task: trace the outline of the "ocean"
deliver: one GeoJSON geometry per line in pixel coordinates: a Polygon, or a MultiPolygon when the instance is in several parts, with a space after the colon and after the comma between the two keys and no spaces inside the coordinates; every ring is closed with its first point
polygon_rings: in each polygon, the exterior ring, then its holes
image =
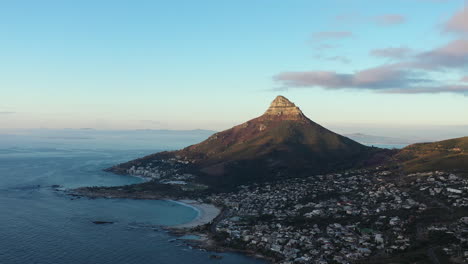
{"type": "Polygon", "coordinates": [[[206,131],[195,131],[174,135],[170,133],[164,134],[148,131],[133,133],[115,133],[109,134],[93,131],[42,131],[27,131],[20,135],[6,134],[0,136],[0,264],[99,264],[110,263],[114,264],[151,263],[158,264],[191,263],[195,264],[208,263],[243,264],[266,263],[260,260],[233,253],[217,253],[223,259],[210,259],[212,253],[193,248],[164,231],[161,226],[182,224],[195,218],[198,213],[193,209],[170,201],[152,201],[146,200],[73,198],[65,194],[62,190],[84,186],[113,186],[137,183],[142,180],[129,176],[120,176],[101,171],[106,167],[155,152],[168,149],[176,149],[205,139],[212,132],[206,131]],[[97,225],[92,221],[108,221],[114,224],[97,225]],[[59,190],[51,185],[60,185],[59,190]]]}
{"type": "Polygon", "coordinates": [[[393,149],[401,149],[409,145],[410,144],[371,144],[363,143],[364,145],[376,147],[380,148],[393,149]]]}

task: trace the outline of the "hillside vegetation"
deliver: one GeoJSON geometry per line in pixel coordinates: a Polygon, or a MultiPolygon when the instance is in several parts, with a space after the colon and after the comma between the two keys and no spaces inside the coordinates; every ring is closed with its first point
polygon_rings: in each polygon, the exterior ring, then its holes
{"type": "Polygon", "coordinates": [[[401,162],[405,171],[410,172],[432,171],[436,170],[468,172],[468,137],[459,138],[453,139],[430,143],[420,143],[411,145],[403,149],[396,155],[396,159],[401,162]]]}

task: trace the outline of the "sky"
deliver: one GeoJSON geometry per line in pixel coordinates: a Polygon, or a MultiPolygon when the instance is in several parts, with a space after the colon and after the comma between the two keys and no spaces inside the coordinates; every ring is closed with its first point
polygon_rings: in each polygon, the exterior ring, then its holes
{"type": "Polygon", "coordinates": [[[168,1],[90,0],[0,1],[0,129],[40,128],[151,129],[226,129],[262,114],[277,95],[284,95],[299,106],[308,117],[322,125],[359,131],[378,127],[404,130],[414,127],[468,127],[468,3],[463,0],[294,0],[287,1],[273,0],[172,0],[168,1]]]}

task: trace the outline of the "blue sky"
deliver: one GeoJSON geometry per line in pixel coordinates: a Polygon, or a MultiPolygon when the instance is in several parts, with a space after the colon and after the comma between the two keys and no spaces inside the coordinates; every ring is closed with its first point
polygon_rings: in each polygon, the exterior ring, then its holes
{"type": "Polygon", "coordinates": [[[407,127],[412,126],[453,126],[468,125],[468,54],[468,26],[466,2],[462,0],[356,0],[292,1],[252,0],[222,1],[218,0],[124,1],[55,0],[27,1],[18,0],[0,2],[0,129],[25,128],[75,128],[90,127],[98,129],[192,129],[199,128],[221,130],[262,114],[276,95],[281,94],[293,101],[313,120],[327,126],[407,127]]]}

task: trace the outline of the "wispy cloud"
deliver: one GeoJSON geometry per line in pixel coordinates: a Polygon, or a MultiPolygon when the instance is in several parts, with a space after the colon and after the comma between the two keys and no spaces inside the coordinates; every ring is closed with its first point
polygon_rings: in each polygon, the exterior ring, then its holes
{"type": "MultiPolygon", "coordinates": [[[[463,77],[460,81],[440,81],[432,77],[434,73],[467,71],[468,67],[468,39],[462,37],[451,41],[439,47],[427,51],[417,52],[405,47],[392,47],[372,50],[369,55],[397,59],[397,62],[359,70],[352,73],[345,73],[332,71],[314,70],[310,71],[284,72],[278,74],[273,77],[275,81],[281,84],[283,89],[302,87],[333,89],[357,89],[370,90],[382,93],[418,94],[425,93],[454,93],[468,95],[468,85],[459,83],[468,83],[468,76],[463,77]]],[[[468,5],[456,13],[445,25],[445,31],[461,33],[468,33],[468,5]]],[[[375,18],[379,23],[388,25],[404,23],[406,19],[400,15],[385,15],[375,18]]],[[[321,32],[316,36],[323,38],[341,38],[353,36],[350,32],[321,32]]],[[[339,60],[340,56],[322,58],[339,60]]]]}
{"type": "Polygon", "coordinates": [[[418,78],[411,73],[406,71],[402,71],[385,67],[380,67],[361,71],[354,74],[342,74],[334,72],[319,71],[301,72],[287,72],[276,75],[275,80],[283,83],[283,89],[287,89],[293,87],[320,87],[328,89],[356,89],[373,90],[380,93],[403,94],[425,94],[448,93],[455,93],[468,95],[468,85],[442,85],[428,79],[418,78]]]}
{"type": "Polygon", "coordinates": [[[388,89],[415,84],[422,82],[428,82],[430,81],[417,78],[410,73],[399,69],[395,66],[389,65],[364,70],[351,74],[340,73],[328,71],[289,72],[281,73],[273,77],[275,80],[281,83],[286,87],[320,87],[330,89],[343,89],[347,88],[368,89],[377,89],[375,90],[388,89]]]}
{"type": "Polygon", "coordinates": [[[384,14],[386,15],[381,15],[374,18],[374,19],[379,25],[383,25],[385,26],[402,24],[406,22],[406,17],[402,16],[404,15],[394,14],[384,14]]]}
{"type": "Polygon", "coordinates": [[[351,63],[351,60],[344,56],[335,56],[331,57],[325,58],[330,61],[337,61],[342,63],[347,64],[351,63]]]}
{"type": "Polygon", "coordinates": [[[388,26],[397,25],[405,23],[407,19],[404,15],[398,14],[385,14],[373,16],[367,16],[363,14],[355,13],[346,13],[335,16],[334,21],[340,24],[346,23],[347,25],[355,23],[374,23],[381,26],[388,26]]]}
{"type": "MultiPolygon", "coordinates": [[[[422,52],[408,58],[400,62],[361,70],[354,73],[341,73],[329,71],[284,72],[274,76],[274,80],[282,84],[284,88],[303,87],[320,87],[328,89],[344,89],[348,88],[374,90],[381,92],[394,93],[437,93],[446,92],[467,94],[466,86],[450,84],[442,84],[424,76],[432,71],[438,71],[448,69],[459,69],[468,67],[468,40],[459,39],[461,40],[455,40],[445,45],[426,52],[422,52]]],[[[400,55],[404,50],[389,50],[373,51],[381,55],[400,55]]]]}
{"type": "Polygon", "coordinates": [[[403,88],[395,89],[391,89],[383,91],[381,92],[388,93],[411,94],[424,94],[431,93],[429,94],[444,93],[450,92],[453,93],[459,93],[463,94],[468,95],[468,85],[446,85],[444,86],[437,86],[419,87],[415,87],[411,89],[401,89],[403,88]]]}
{"type": "Polygon", "coordinates": [[[459,33],[464,34],[468,34],[468,3],[463,9],[456,13],[445,23],[444,27],[444,31],[447,32],[459,33]]]}
{"type": "Polygon", "coordinates": [[[352,61],[351,60],[344,56],[334,56],[328,57],[320,55],[315,55],[314,58],[322,60],[331,61],[342,62],[340,63],[348,64],[352,61]]]}
{"type": "Polygon", "coordinates": [[[444,46],[434,49],[430,51],[418,54],[412,64],[416,68],[439,70],[443,69],[452,68],[462,68],[468,66],[468,39],[459,39],[450,42],[444,46]]]}
{"type": "Polygon", "coordinates": [[[370,52],[371,56],[390,58],[398,59],[402,59],[406,58],[412,53],[412,49],[405,47],[399,47],[397,48],[391,47],[387,48],[381,49],[375,49],[370,52]]]}
{"type": "Polygon", "coordinates": [[[318,40],[340,39],[350,38],[353,37],[353,33],[349,31],[324,31],[320,32],[317,32],[313,34],[313,39],[318,40]]]}

